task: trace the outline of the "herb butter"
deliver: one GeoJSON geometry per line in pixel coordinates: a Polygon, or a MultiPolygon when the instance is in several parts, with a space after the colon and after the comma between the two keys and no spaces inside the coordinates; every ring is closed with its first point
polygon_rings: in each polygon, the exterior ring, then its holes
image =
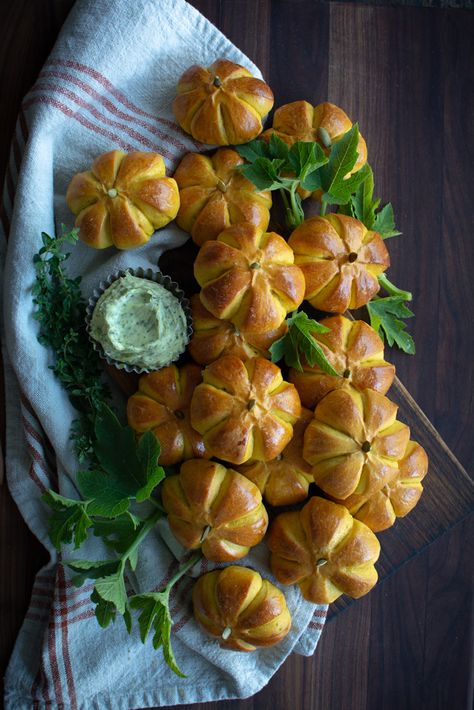
{"type": "Polygon", "coordinates": [[[113,283],[99,298],[92,314],[90,332],[93,339],[99,342],[108,357],[120,362],[151,370],[156,369],[175,361],[185,349],[188,340],[186,315],[178,299],[162,285],[148,279],[138,278],[128,273],[113,283]]]}

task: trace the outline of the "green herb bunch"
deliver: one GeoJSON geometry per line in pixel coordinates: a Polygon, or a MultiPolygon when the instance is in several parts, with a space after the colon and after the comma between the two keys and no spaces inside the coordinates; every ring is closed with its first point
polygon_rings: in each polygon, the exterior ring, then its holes
{"type": "Polygon", "coordinates": [[[139,610],[138,622],[142,641],[146,641],[149,631],[153,628],[153,646],[157,649],[162,647],[165,661],[176,674],[183,675],[176,663],[171,644],[172,620],[169,605],[170,590],[178,581],[201,557],[200,552],[185,561],[177,572],[161,591],[128,595],[126,583],[128,574],[136,569],[140,545],[165,513],[156,497],[157,488],[166,473],[157,463],[160,453],[160,444],[152,432],[145,433],[137,444],[133,430],[127,426],[122,426],[113,412],[104,404],[95,419],[94,436],[94,456],[97,463],[91,469],[78,471],[77,482],[82,498],[78,500],[66,498],[50,490],[42,497],[52,511],[49,521],[49,536],[58,551],[64,545],[72,544],[78,550],[87,539],[90,531],[111,551],[111,557],[103,560],[67,559],[63,561],[75,574],[71,581],[77,586],[83,585],[87,579],[94,579],[91,601],[95,604],[95,614],[99,624],[105,628],[122,615],[128,633],[132,632],[133,621],[132,610],[139,610]]]}
{"type": "Polygon", "coordinates": [[[78,237],[78,229],[67,232],[63,226],[61,235],[56,238],[42,232],[42,246],[34,258],[36,273],[36,280],[32,290],[35,307],[34,317],[40,324],[38,341],[46,347],[51,347],[55,355],[55,363],[50,367],[69,395],[72,405],[80,414],[80,418],[74,422],[72,433],[76,453],[81,462],[93,454],[93,431],[95,416],[102,404],[109,396],[109,391],[103,380],[99,358],[90,345],[86,329],[86,304],[80,289],[81,277],[69,278],[64,269],[64,263],[69,257],[71,253],[63,253],[62,249],[65,244],[76,244],[78,237]]]}
{"type": "Polygon", "coordinates": [[[49,520],[49,535],[57,550],[71,544],[78,550],[88,539],[90,533],[99,538],[110,552],[110,557],[102,560],[72,559],[62,561],[74,572],[73,583],[79,587],[88,579],[95,580],[91,598],[98,623],[105,628],[119,616],[123,617],[128,633],[132,632],[132,610],[140,611],[138,621],[141,640],[145,641],[152,628],[154,648],[162,647],[165,660],[174,673],[181,675],[172,651],[170,638],[172,622],[169,606],[169,597],[172,587],[200,559],[200,553],[189,558],[161,591],[129,596],[126,584],[127,574],[136,570],[139,546],[165,513],[156,497],[158,487],[166,472],[158,464],[160,444],[152,432],[144,433],[138,444],[132,428],[121,425],[115,414],[107,405],[109,391],[102,380],[100,362],[88,338],[85,325],[86,305],[80,290],[80,278],[69,278],[64,270],[64,263],[70,255],[62,252],[63,245],[77,242],[77,229],[67,233],[64,229],[58,238],[42,233],[42,246],[35,256],[36,280],[33,289],[35,317],[40,323],[39,342],[53,350],[55,361],[51,368],[68,393],[73,406],[80,412],[80,419],[73,423],[72,437],[81,462],[88,459],[90,468],[78,471],[77,482],[82,498],[70,499],[50,490],[42,498],[52,511],[49,520]]]}
{"type": "MultiPolygon", "coordinates": [[[[369,163],[352,173],[358,157],[359,125],[355,124],[342,138],[332,144],[328,132],[321,128],[319,138],[325,149],[317,142],[297,141],[290,147],[273,132],[268,142],[258,139],[235,148],[248,162],[239,169],[259,190],[279,190],[285,207],[287,227],[293,229],[302,223],[305,218],[300,190],[314,192],[319,190],[320,214],[324,216],[329,206],[336,207],[339,213],[352,216],[360,221],[370,230],[377,231],[384,240],[401,234],[395,227],[393,208],[390,202],[381,207],[381,198],[374,198],[374,175],[369,163]]],[[[406,331],[405,319],[414,315],[405,303],[412,300],[411,293],[402,290],[393,285],[382,273],[379,277],[380,286],[388,293],[387,297],[375,298],[366,305],[371,325],[391,346],[395,344],[406,353],[414,354],[415,346],[412,338],[406,331]]],[[[290,360],[294,359],[294,343],[303,321],[288,321],[290,329],[284,340],[273,348],[273,353],[286,351],[290,360]]],[[[306,339],[306,348],[311,357],[316,357],[314,348],[306,339]]],[[[321,367],[327,371],[327,363],[322,352],[318,356],[322,363],[321,367]]],[[[313,332],[317,332],[318,321],[312,321],[313,332]]]]}

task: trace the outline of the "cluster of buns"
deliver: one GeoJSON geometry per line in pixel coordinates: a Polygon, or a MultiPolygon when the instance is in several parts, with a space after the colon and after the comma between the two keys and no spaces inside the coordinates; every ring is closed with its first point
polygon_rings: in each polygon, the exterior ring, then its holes
{"type": "MultiPolygon", "coordinates": [[[[282,585],[297,584],[307,601],[329,603],[346,593],[356,598],[368,592],[378,580],[374,565],[381,549],[376,534],[413,509],[420,496],[428,458],[420,445],[410,440],[409,428],[396,419],[397,407],[385,395],[393,380],[396,369],[385,360],[382,339],[365,322],[350,320],[340,314],[367,303],[379,290],[378,276],[391,264],[382,237],[352,217],[336,214],[309,218],[286,239],[269,229],[271,192],[259,191],[239,170],[244,161],[230,146],[244,143],[262,134],[264,118],[274,105],[271,89],[241,66],[220,59],[208,68],[192,66],[180,78],[173,109],[180,126],[200,142],[222,147],[212,154],[190,153],[183,158],[172,178],[166,177],[162,157],[152,153],[124,154],[117,150],[97,158],[90,171],[73,177],[66,200],[77,217],[81,237],[89,246],[129,248],[145,243],[154,231],[175,219],[199,247],[193,270],[201,291],[191,299],[195,331],[187,349],[194,362],[142,375],[137,392],[128,400],[128,422],[138,435],[151,429],[161,442],[160,464],[181,466],[179,473],[166,477],[161,492],[171,531],[187,549],[200,549],[206,558],[218,563],[239,561],[267,535],[273,574],[282,585]],[[334,315],[323,320],[327,332],[313,334],[338,375],[330,375],[302,359],[302,371],[290,368],[286,374],[270,360],[269,347],[288,330],[284,319],[306,299],[316,308],[334,315]],[[277,514],[275,506],[299,507],[277,514]],[[270,527],[266,506],[272,506],[270,527]]],[[[281,590],[253,570],[235,564],[200,577],[192,593],[196,620],[226,648],[248,651],[278,642],[287,634],[292,622],[281,590]]],[[[353,125],[343,110],[327,102],[316,106],[299,100],[276,110],[272,127],[260,136],[267,141],[274,132],[289,145],[299,140],[318,142],[326,153],[353,125]]],[[[353,173],[366,164],[367,148],[361,135],[353,173]]]]}

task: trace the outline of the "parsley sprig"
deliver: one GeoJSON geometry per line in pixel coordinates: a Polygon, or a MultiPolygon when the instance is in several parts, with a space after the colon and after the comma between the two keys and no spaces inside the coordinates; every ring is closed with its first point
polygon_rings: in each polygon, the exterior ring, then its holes
{"type": "Polygon", "coordinates": [[[61,235],[54,238],[42,232],[42,246],[33,259],[36,271],[36,280],[32,290],[35,309],[34,317],[40,324],[38,341],[46,347],[51,347],[55,355],[55,361],[51,368],[69,395],[71,402],[81,417],[73,424],[72,437],[79,460],[83,461],[92,454],[93,429],[96,415],[103,402],[108,400],[109,391],[102,377],[102,370],[98,355],[90,346],[86,329],[86,303],[82,296],[80,288],[81,277],[69,278],[64,269],[64,263],[71,254],[62,252],[64,245],[77,243],[78,229],[67,232],[63,225],[61,235]]]}
{"type": "Polygon", "coordinates": [[[294,228],[304,221],[304,213],[299,188],[312,192],[321,190],[321,214],[325,214],[329,205],[344,205],[349,203],[352,195],[367,178],[370,169],[366,166],[349,176],[358,158],[357,148],[359,139],[358,125],[354,125],[341,139],[331,145],[328,135],[324,144],[330,149],[328,157],[319,143],[313,142],[297,141],[290,147],[273,132],[268,143],[258,139],[235,148],[249,163],[241,167],[241,172],[260,190],[279,190],[285,206],[287,224],[288,228],[294,228]]]}
{"type": "Polygon", "coordinates": [[[317,321],[309,318],[303,310],[293,313],[286,321],[289,330],[283,337],[274,342],[270,348],[272,362],[278,362],[282,360],[290,367],[303,371],[301,356],[303,356],[311,367],[318,365],[325,373],[335,376],[340,376],[328,360],[322,348],[313,334],[329,332],[328,328],[317,321]]]}
{"type": "Polygon", "coordinates": [[[74,572],[73,583],[80,587],[88,578],[94,581],[91,597],[98,622],[104,628],[121,615],[128,632],[132,632],[132,610],[142,610],[138,620],[141,638],[144,643],[152,624],[154,629],[153,645],[156,649],[162,647],[165,660],[173,671],[182,676],[175,660],[170,640],[172,621],[169,606],[169,597],[172,587],[198,560],[201,553],[188,560],[162,590],[141,595],[130,594],[126,577],[136,569],[140,545],[165,513],[156,497],[158,486],[166,474],[159,464],[160,444],[152,432],[145,433],[137,443],[133,429],[122,425],[107,404],[109,393],[102,380],[100,362],[87,336],[85,321],[85,303],[80,290],[80,277],[73,279],[67,276],[63,266],[69,255],[62,252],[63,245],[77,242],[77,229],[67,233],[64,229],[57,239],[42,233],[42,246],[35,256],[36,280],[33,289],[35,317],[40,323],[39,341],[53,350],[55,361],[51,368],[68,393],[71,401],[81,415],[72,428],[75,445],[82,461],[87,458],[90,468],[78,471],[77,482],[82,498],[72,499],[50,490],[42,498],[51,510],[49,519],[49,535],[56,549],[61,550],[64,545],[72,545],[77,551],[87,540],[91,532],[102,541],[111,556],[106,559],[69,559],[62,562],[74,572]]]}
{"type": "Polygon", "coordinates": [[[82,498],[77,500],[64,497],[50,490],[42,497],[52,511],[49,521],[49,537],[59,551],[63,545],[72,544],[78,550],[87,539],[91,530],[111,552],[111,558],[95,560],[70,558],[62,562],[74,572],[73,584],[80,587],[89,579],[95,581],[90,599],[95,605],[95,614],[99,625],[105,628],[122,615],[128,633],[132,632],[133,621],[132,610],[142,610],[138,620],[141,638],[144,644],[152,624],[154,629],[153,646],[158,649],[162,647],[165,661],[176,674],[183,675],[176,663],[171,644],[172,619],[169,607],[169,598],[172,587],[200,558],[201,552],[184,563],[176,574],[162,590],[138,595],[130,594],[127,588],[127,574],[134,571],[137,567],[139,547],[165,513],[156,497],[157,487],[164,477],[164,470],[158,463],[160,444],[152,432],[145,433],[137,444],[132,428],[121,425],[114,413],[104,405],[96,419],[94,449],[96,464],[93,468],[79,472],[77,478],[82,498]],[[134,503],[133,513],[129,508],[134,503]],[[150,503],[154,508],[149,513],[150,503]]]}
{"type": "Polygon", "coordinates": [[[348,203],[340,208],[340,212],[354,217],[360,221],[370,230],[378,232],[384,240],[402,234],[396,229],[395,225],[393,208],[391,203],[387,203],[380,209],[381,198],[374,198],[374,178],[372,168],[367,164],[365,168],[367,175],[364,181],[359,184],[354,194],[351,195],[348,203]]]}

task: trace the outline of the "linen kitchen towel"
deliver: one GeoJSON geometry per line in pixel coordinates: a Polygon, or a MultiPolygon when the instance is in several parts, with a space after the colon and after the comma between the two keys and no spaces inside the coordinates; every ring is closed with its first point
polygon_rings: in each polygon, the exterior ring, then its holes
{"type": "MultiPolygon", "coordinates": [[[[27,524],[50,552],[51,562],[36,577],[31,602],[6,673],[6,710],[38,708],[106,709],[120,710],[249,696],[261,689],[293,650],[310,655],[315,649],[327,610],[305,602],[296,588],[284,589],[294,622],[290,634],[277,646],[245,655],[223,650],[197,628],[190,610],[191,579],[185,576],[174,591],[171,607],[174,623],[172,639],[177,660],[187,678],[177,678],[150,643],[141,644],[136,626],[130,637],[119,620],[104,631],[97,625],[90,596],[92,585],[74,588],[47,535],[48,512],[40,497],[50,487],[69,497],[78,497],[74,480],[78,464],[70,448],[69,429],[75,414],[66,395],[50,369],[52,354],[37,342],[38,323],[34,320],[31,290],[35,277],[32,258],[41,245],[41,231],[53,234],[63,224],[71,228],[74,220],[65,203],[65,192],[73,173],[87,169],[96,156],[111,149],[156,151],[163,155],[171,172],[185,152],[203,149],[177,127],[170,108],[178,78],[191,63],[207,65],[224,56],[260,75],[258,69],[210,23],[183,0],[80,0],[74,7],[40,76],[24,101],[15,133],[5,191],[1,251],[4,280],[4,356],[7,397],[7,477],[9,488],[27,524]]],[[[97,252],[79,242],[67,264],[70,275],[81,275],[85,297],[108,274],[127,267],[156,267],[161,252],[184,243],[188,237],[172,223],[143,247],[131,253],[111,249],[97,252]]],[[[159,589],[179,565],[157,529],[144,543],[134,581],[137,592],[159,589]]],[[[262,544],[244,562],[269,576],[267,550],[262,544]]],[[[98,542],[88,542],[89,548],[79,555],[99,555],[98,542]]],[[[207,569],[204,561],[195,573],[207,569]]]]}

